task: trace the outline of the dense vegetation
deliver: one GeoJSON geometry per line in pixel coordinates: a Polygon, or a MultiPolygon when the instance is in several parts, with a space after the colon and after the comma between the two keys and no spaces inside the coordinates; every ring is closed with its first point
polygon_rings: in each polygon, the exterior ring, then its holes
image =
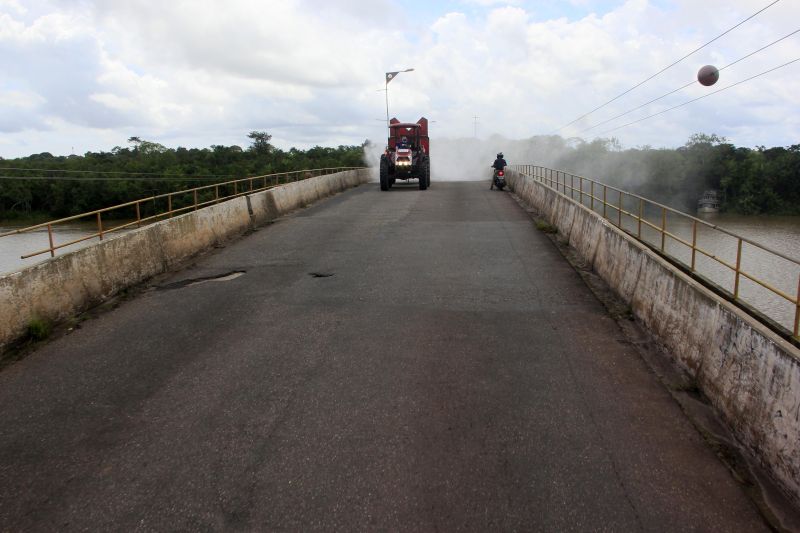
{"type": "MultiPolygon", "coordinates": [[[[0,170],[0,175],[27,178],[18,180],[0,179],[0,219],[25,218],[49,218],[67,216],[158,194],[236,178],[305,169],[364,165],[364,146],[315,147],[307,150],[292,149],[284,151],[272,146],[267,132],[250,132],[251,145],[246,150],[238,146],[214,146],[204,149],[169,148],[134,137],[129,139],[130,147],[116,147],[109,152],[89,152],[82,156],[57,157],[47,153],[0,161],[0,167],[38,170],[0,170]],[[81,174],[64,170],[101,172],[104,174],[81,174]],[[151,173],[155,175],[114,174],[115,173],[151,173]],[[31,179],[34,175],[53,179],[31,179]]],[[[635,148],[623,150],[614,139],[601,139],[590,142],[553,136],[540,136],[518,141],[490,139],[488,144],[504,146],[510,163],[532,163],[568,171],[604,182],[687,211],[694,211],[698,197],[707,189],[721,190],[723,211],[745,214],[800,214],[800,144],[784,147],[754,149],[738,147],[715,135],[696,134],[684,146],[674,149],[635,148]]],[[[439,149],[432,154],[436,165],[437,155],[447,151],[439,149]]],[[[476,147],[470,147],[475,153],[482,152],[476,147]]],[[[446,148],[446,140],[439,147],[446,148]]]]}
{"type": "Polygon", "coordinates": [[[109,152],[89,152],[82,156],[53,156],[48,152],[15,159],[0,159],[0,175],[29,179],[0,179],[0,220],[18,218],[34,219],[69,216],[158,194],[239,178],[296,170],[348,166],[363,166],[363,146],[316,147],[306,150],[291,149],[285,152],[269,144],[271,136],[264,132],[255,131],[248,134],[253,143],[246,149],[236,146],[213,146],[203,149],[170,148],[135,137],[129,139],[130,147],[116,147],[109,152]],[[54,179],[31,179],[43,177],[54,179]],[[10,168],[27,170],[6,170],[10,168]],[[85,173],[74,171],[93,171],[85,173]]]}
{"type": "Polygon", "coordinates": [[[695,134],[684,146],[674,149],[656,149],[645,147],[622,150],[614,139],[604,139],[587,142],[579,140],[566,140],[556,136],[530,139],[526,147],[524,158],[546,166],[550,166],[595,179],[670,205],[682,210],[694,211],[697,200],[704,190],[716,189],[722,192],[722,210],[733,213],[748,214],[800,214],[800,144],[771,148],[759,147],[755,149],[737,147],[716,135],[695,134]]]}

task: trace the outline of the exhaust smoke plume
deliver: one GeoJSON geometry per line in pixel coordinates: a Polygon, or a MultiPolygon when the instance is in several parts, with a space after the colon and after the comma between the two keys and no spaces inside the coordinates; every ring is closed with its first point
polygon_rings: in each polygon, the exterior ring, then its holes
{"type": "MultiPolygon", "coordinates": [[[[502,152],[509,165],[518,164],[535,164],[545,166],[553,166],[568,148],[566,141],[559,137],[537,137],[521,140],[510,140],[500,136],[493,136],[487,139],[465,138],[435,138],[430,140],[431,162],[431,181],[470,181],[489,180],[491,176],[491,166],[498,152],[502,152]]],[[[370,142],[365,145],[365,162],[373,170],[373,179],[377,181],[380,157],[385,148],[385,144],[370,142]]]]}
{"type": "MultiPolygon", "coordinates": [[[[694,134],[684,146],[676,148],[655,148],[647,146],[624,149],[616,139],[596,139],[589,142],[579,138],[566,139],[559,136],[535,136],[527,139],[513,140],[496,135],[486,139],[466,138],[457,139],[431,138],[431,180],[434,187],[436,182],[490,180],[490,167],[497,153],[502,151],[509,165],[530,164],[560,170],[623,189],[681,210],[692,212],[696,207],[698,198],[709,188],[723,192],[723,208],[745,213],[776,212],[795,213],[796,209],[787,191],[793,175],[787,172],[785,180],[779,169],[792,166],[800,146],[751,149],[735,147],[724,138],[713,134],[694,134]],[[764,185],[766,174],[787,183],[770,188],[764,185]],[[759,171],[760,166],[747,163],[754,160],[776,167],[769,172],[759,171]]],[[[374,180],[378,179],[379,159],[386,145],[382,142],[365,145],[365,159],[374,172],[374,180]]]]}

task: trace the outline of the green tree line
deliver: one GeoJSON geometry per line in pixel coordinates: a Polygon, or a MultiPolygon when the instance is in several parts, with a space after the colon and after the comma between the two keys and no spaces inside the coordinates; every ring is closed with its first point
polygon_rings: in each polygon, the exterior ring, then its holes
{"type": "Polygon", "coordinates": [[[114,147],[110,152],[88,152],[84,155],[56,156],[46,152],[25,157],[0,160],[0,220],[60,218],[156,195],[239,178],[305,169],[364,166],[363,146],[314,147],[306,150],[295,149],[282,150],[270,144],[271,136],[264,131],[253,131],[248,136],[253,143],[248,147],[213,145],[209,148],[170,148],[132,136],[127,147],[114,147]]]}

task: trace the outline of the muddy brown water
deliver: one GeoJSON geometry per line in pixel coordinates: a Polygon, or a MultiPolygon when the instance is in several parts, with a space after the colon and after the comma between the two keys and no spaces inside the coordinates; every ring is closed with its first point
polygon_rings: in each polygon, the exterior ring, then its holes
{"type": "MultiPolygon", "coordinates": [[[[706,214],[698,217],[707,222],[725,229],[798,261],[789,261],[746,242],[742,243],[741,270],[793,298],[797,298],[800,279],[800,217],[748,216],[717,214],[706,214]]],[[[793,330],[796,306],[789,301],[744,276],[739,277],[739,296],[743,302],[757,309],[788,330],[793,330]]],[[[698,224],[697,245],[710,255],[732,266],[736,265],[738,239],[712,228],[698,224]]],[[[697,272],[726,291],[734,293],[736,277],[735,271],[713,258],[698,252],[695,256],[695,268],[697,272]]],[[[692,242],[692,222],[688,219],[669,216],[667,220],[667,231],[688,243],[692,242]]],[[[665,252],[689,267],[692,262],[691,248],[675,239],[667,237],[664,243],[665,252]]],[[[645,226],[642,230],[642,238],[657,248],[661,248],[661,233],[655,229],[645,226]]],[[[638,223],[632,219],[622,224],[632,234],[638,233],[638,223]]],[[[652,224],[660,226],[662,221],[657,217],[649,217],[652,224]]]]}
{"type": "MultiPolygon", "coordinates": [[[[20,257],[35,252],[49,249],[49,241],[47,228],[41,228],[33,231],[0,238],[0,275],[16,271],[51,258],[49,252],[25,259],[20,257]]],[[[97,232],[97,225],[91,222],[75,222],[67,224],[62,224],[53,228],[54,245],[64,244],[93,234],[97,232]]],[[[56,256],[99,242],[99,238],[93,238],[56,250],[56,256]]],[[[0,234],[15,230],[25,226],[0,225],[0,234]]],[[[121,230],[104,235],[104,238],[113,238],[129,230],[121,230]]],[[[111,227],[126,223],[126,221],[115,221],[109,225],[111,227]]]]}

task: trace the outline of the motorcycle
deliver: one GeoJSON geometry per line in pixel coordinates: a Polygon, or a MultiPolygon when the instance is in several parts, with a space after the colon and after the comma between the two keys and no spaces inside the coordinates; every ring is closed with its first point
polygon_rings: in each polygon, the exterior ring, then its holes
{"type": "Polygon", "coordinates": [[[494,169],[493,177],[492,182],[490,189],[492,189],[496,186],[499,190],[503,190],[506,184],[505,179],[505,174],[504,170],[498,169],[494,169]]]}

